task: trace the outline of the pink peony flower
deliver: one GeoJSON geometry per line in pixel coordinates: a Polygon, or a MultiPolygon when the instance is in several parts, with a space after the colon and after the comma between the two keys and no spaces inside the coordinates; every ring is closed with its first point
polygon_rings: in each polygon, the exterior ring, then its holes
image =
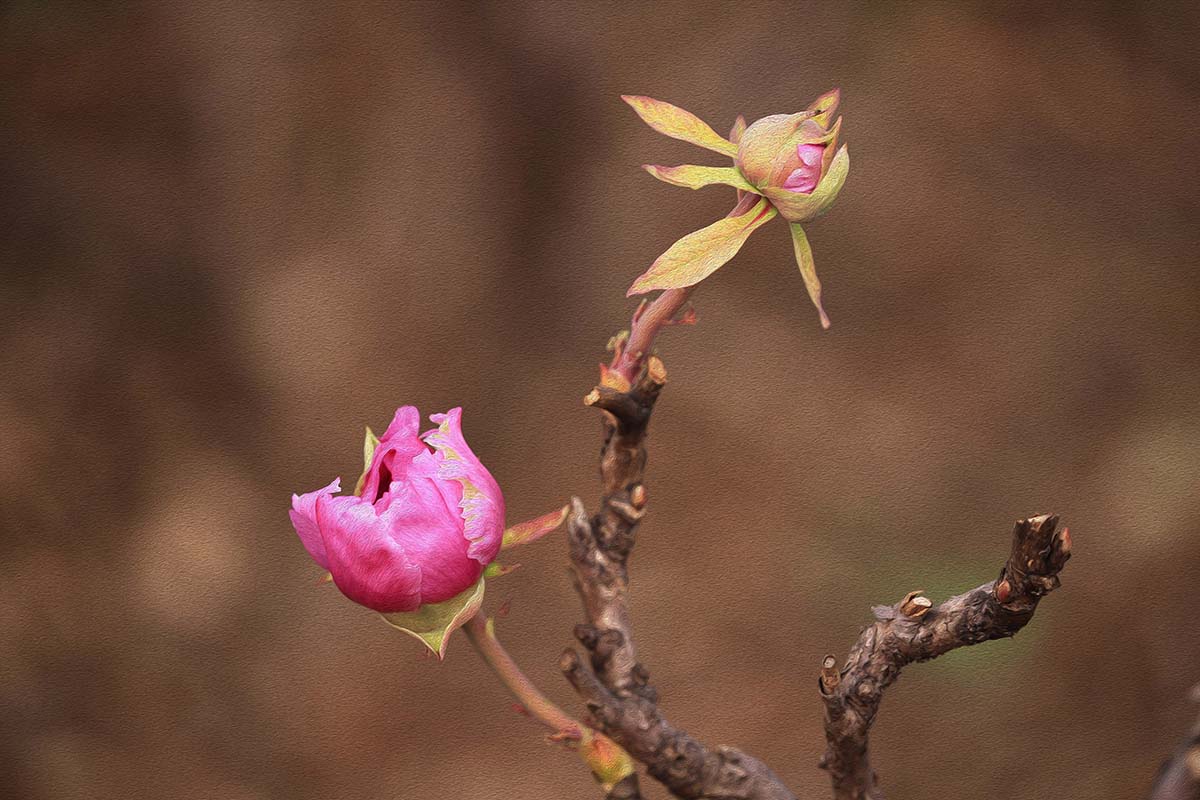
{"type": "Polygon", "coordinates": [[[357,495],[340,495],[340,478],[320,490],[294,496],[290,516],[298,536],[312,558],[330,573],[335,584],[351,600],[382,613],[408,612],[457,597],[477,584],[487,566],[496,558],[504,535],[505,503],[499,486],[462,438],[460,407],[429,417],[439,427],[418,435],[420,416],[415,406],[401,407],[371,455],[357,495]]]}

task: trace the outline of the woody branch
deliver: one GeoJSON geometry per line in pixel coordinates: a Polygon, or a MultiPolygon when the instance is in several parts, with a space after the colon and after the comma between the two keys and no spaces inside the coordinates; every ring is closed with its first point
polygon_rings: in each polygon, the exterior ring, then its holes
{"type": "MultiPolygon", "coordinates": [[[[576,627],[576,636],[590,656],[587,664],[574,649],[565,652],[559,665],[587,706],[592,724],[615,740],[678,798],[745,798],[749,800],[795,800],[794,796],[763,762],[729,747],[709,748],[673,725],[661,713],[647,670],[637,660],[633,630],[628,604],[628,561],[647,502],[644,474],[646,460],[645,437],[652,410],[668,376],[661,359],[647,354],[655,334],[668,315],[643,316],[635,322],[652,323],[649,335],[635,338],[639,349],[626,360],[618,352],[613,366],[638,368],[631,386],[624,391],[601,384],[584,401],[603,412],[604,442],[601,455],[602,494],[599,513],[589,516],[580,499],[574,498],[568,522],[569,554],[587,622],[576,627]]],[[[667,295],[664,304],[678,309],[685,297],[667,295]]]]}
{"type": "Polygon", "coordinates": [[[825,728],[827,748],[820,765],[830,772],[835,800],[882,800],[883,796],[868,757],[868,735],[886,688],[898,678],[902,668],[912,662],[929,660],[959,647],[1014,635],[1030,621],[1042,597],[1059,586],[1059,573],[1071,555],[1071,540],[1067,529],[1057,530],[1058,516],[1044,515],[1016,522],[1010,555],[997,579],[935,606],[918,592],[911,592],[895,605],[875,607],[876,622],[864,629],[840,670],[833,655],[824,659],[818,684],[825,707],[825,728]]]}

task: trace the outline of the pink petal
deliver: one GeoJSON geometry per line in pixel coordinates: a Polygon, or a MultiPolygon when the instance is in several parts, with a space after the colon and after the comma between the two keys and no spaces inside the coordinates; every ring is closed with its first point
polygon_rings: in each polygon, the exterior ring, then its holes
{"type": "Polygon", "coordinates": [[[468,555],[469,542],[464,533],[465,524],[459,505],[463,487],[458,482],[435,478],[413,477],[411,473],[407,482],[394,484],[387,510],[380,515],[387,527],[388,533],[410,559],[421,566],[421,603],[438,603],[459,595],[478,580],[485,565],[468,555]]]}
{"type": "Polygon", "coordinates": [[[438,477],[443,480],[454,480],[461,484],[463,492],[459,505],[462,517],[465,522],[463,534],[469,542],[468,555],[483,565],[490,563],[498,553],[503,537],[505,510],[503,495],[496,481],[471,450],[461,432],[461,408],[454,408],[443,414],[433,414],[429,419],[439,425],[438,429],[427,434],[425,442],[434,448],[439,464],[438,477]]]}
{"type": "Polygon", "coordinates": [[[336,585],[351,600],[380,612],[387,613],[416,610],[421,604],[422,569],[408,558],[403,549],[390,534],[387,521],[379,516],[370,502],[355,496],[320,496],[315,503],[316,520],[324,543],[329,569],[336,585]]]}
{"type": "Polygon", "coordinates": [[[797,193],[809,194],[814,190],[820,181],[823,155],[825,144],[802,144],[797,147],[797,156],[802,166],[793,170],[784,181],[783,186],[785,190],[797,193]]]}
{"type": "Polygon", "coordinates": [[[413,458],[420,453],[428,450],[418,435],[420,420],[419,410],[412,406],[405,406],[398,409],[373,454],[360,496],[374,502],[380,499],[393,481],[404,479],[413,458]]]}
{"type": "Polygon", "coordinates": [[[292,509],[289,514],[294,527],[305,548],[316,563],[324,569],[329,570],[325,548],[316,520],[315,505],[319,497],[328,496],[340,491],[340,478],[338,478],[322,489],[300,495],[292,495],[292,509]]]}
{"type": "Polygon", "coordinates": [[[826,145],[822,144],[813,144],[802,144],[797,147],[798,155],[802,163],[807,166],[814,166],[820,164],[822,160],[826,145]]]}

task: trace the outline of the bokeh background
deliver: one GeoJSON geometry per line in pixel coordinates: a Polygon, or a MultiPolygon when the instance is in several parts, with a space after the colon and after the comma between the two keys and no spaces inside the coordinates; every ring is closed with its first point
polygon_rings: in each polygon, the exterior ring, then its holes
{"type": "MultiPolygon", "coordinates": [[[[651,132],[617,97],[638,92],[678,103],[725,131],[734,118],[796,110],[838,84],[854,168],[836,210],[809,228],[834,328],[821,332],[781,225],[768,225],[695,296],[701,323],[660,340],[671,378],[652,430],[649,515],[632,566],[639,643],[671,719],[709,743],[733,743],[767,760],[802,798],[827,797],[815,676],[822,655],[845,653],[870,611],[920,587],[937,600],[995,577],[1015,518],[1053,510],[1071,527],[1077,557],[1024,633],[910,668],[888,695],[873,734],[876,768],[894,797],[1139,798],[1195,714],[1185,694],[1200,677],[1200,310],[1197,7],[1083,3],[1072,10],[1033,5],[720,3],[47,4],[13,0],[0,10],[0,264],[0,526],[0,793],[23,798],[420,798],[556,800],[599,796],[587,772],[520,715],[461,638],[442,665],[319,579],[287,522],[288,495],[358,475],[362,425],[381,427],[402,402],[431,412],[462,404],[468,438],[505,488],[513,521],[544,512],[576,493],[595,503],[599,421],[582,404],[609,336],[628,323],[627,284],[676,238],[725,214],[730,191],[690,192],[653,181],[638,164],[719,163],[719,157],[651,132]]],[[[580,616],[557,537],[519,554],[523,569],[491,587],[489,607],[512,600],[499,632],[532,676],[566,707],[579,708],[554,666],[580,616]]]]}

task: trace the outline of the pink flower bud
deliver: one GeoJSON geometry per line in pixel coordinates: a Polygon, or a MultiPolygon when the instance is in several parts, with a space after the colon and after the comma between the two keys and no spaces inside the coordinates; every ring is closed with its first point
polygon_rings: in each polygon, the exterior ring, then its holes
{"type": "Polygon", "coordinates": [[[820,97],[803,112],[768,116],[751,124],[741,135],[735,160],[738,169],[758,193],[768,198],[781,215],[790,222],[803,222],[820,215],[831,205],[841,187],[848,163],[846,154],[837,148],[841,119],[833,119],[841,96],[837,89],[820,97]]]}
{"type": "Polygon", "coordinates": [[[413,612],[425,604],[439,603],[458,596],[475,585],[500,549],[504,528],[505,502],[497,483],[468,447],[460,431],[461,408],[430,416],[439,427],[418,435],[420,416],[415,406],[401,407],[371,455],[359,495],[335,495],[340,489],[340,479],[321,489],[294,497],[290,514],[295,530],[313,560],[331,573],[333,581],[349,599],[382,613],[413,612]]]}

